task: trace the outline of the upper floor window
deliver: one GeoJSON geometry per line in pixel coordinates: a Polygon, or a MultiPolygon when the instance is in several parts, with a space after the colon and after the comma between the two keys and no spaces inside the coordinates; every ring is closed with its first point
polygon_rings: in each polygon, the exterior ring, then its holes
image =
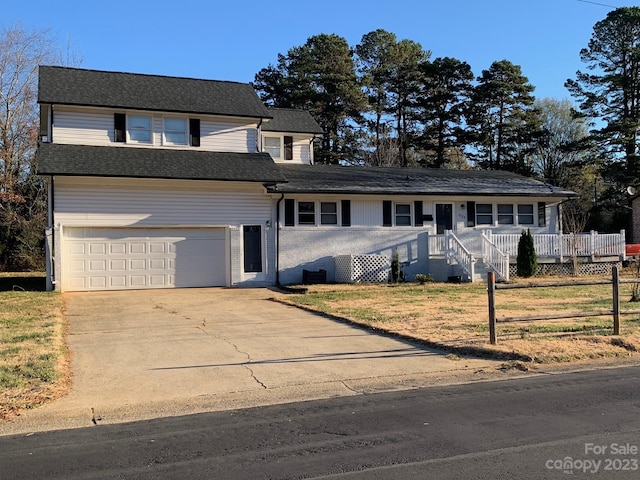
{"type": "Polygon", "coordinates": [[[164,143],[168,145],[187,145],[187,121],[183,118],[164,118],[164,143]]]}
{"type": "Polygon", "coordinates": [[[263,148],[264,152],[269,153],[273,159],[280,159],[281,151],[281,141],[280,137],[264,137],[263,142],[263,148]]]}
{"type": "Polygon", "coordinates": [[[151,143],[151,117],[147,116],[128,116],[127,120],[128,122],[127,128],[128,132],[128,140],[134,143],[151,143]]]}
{"type": "Polygon", "coordinates": [[[263,136],[263,151],[270,154],[274,160],[293,160],[293,136],[263,136]]]}

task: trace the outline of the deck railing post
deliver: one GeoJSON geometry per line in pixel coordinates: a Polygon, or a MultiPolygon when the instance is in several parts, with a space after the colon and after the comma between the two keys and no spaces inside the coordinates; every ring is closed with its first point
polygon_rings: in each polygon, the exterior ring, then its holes
{"type": "Polygon", "coordinates": [[[613,300],[613,335],[620,335],[620,310],[619,287],[619,275],[618,266],[614,265],[612,269],[613,300]]]}
{"type": "Polygon", "coordinates": [[[495,276],[494,272],[488,272],[487,276],[488,288],[488,298],[489,320],[489,326],[490,344],[495,345],[497,340],[496,335],[496,323],[495,300],[495,276]]]}

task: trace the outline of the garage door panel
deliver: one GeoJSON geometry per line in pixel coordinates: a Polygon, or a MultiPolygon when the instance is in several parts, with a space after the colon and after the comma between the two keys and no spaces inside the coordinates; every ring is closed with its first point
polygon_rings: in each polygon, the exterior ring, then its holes
{"type": "Polygon", "coordinates": [[[86,290],[160,288],[209,286],[222,286],[226,284],[225,235],[224,229],[127,229],[74,228],[65,230],[65,246],[63,264],[63,290],[86,290]]]}

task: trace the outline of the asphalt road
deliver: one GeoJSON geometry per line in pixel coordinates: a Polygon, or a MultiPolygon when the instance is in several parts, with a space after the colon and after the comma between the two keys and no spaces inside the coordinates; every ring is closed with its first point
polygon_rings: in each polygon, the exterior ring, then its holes
{"type": "Polygon", "coordinates": [[[357,396],[113,425],[99,425],[90,428],[0,437],[0,478],[15,479],[206,479],[283,479],[308,478],[357,479],[536,479],[573,478],[640,479],[640,367],[621,368],[529,377],[520,379],[357,396]]]}

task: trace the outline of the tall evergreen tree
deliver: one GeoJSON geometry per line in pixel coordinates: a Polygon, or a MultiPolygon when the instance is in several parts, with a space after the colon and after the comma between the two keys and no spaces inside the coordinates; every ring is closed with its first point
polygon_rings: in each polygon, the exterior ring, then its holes
{"type": "Polygon", "coordinates": [[[352,150],[345,144],[345,138],[352,138],[349,132],[350,120],[359,116],[364,104],[364,98],[356,76],[352,52],[345,39],[337,35],[321,34],[309,38],[304,45],[291,48],[286,55],[279,55],[277,66],[271,65],[260,71],[255,78],[254,85],[263,100],[276,106],[308,109],[325,131],[319,162],[335,163],[352,150]]]}
{"type": "Polygon", "coordinates": [[[423,50],[420,44],[409,40],[401,40],[391,48],[391,76],[389,84],[389,91],[391,95],[391,105],[390,110],[393,112],[398,140],[400,166],[405,167],[409,166],[409,149],[414,146],[415,131],[411,122],[415,117],[414,110],[421,80],[421,65],[429,59],[431,52],[423,50]]]}
{"type": "Polygon", "coordinates": [[[579,102],[580,113],[594,122],[594,128],[590,131],[591,139],[601,147],[601,156],[614,163],[609,171],[617,176],[617,181],[622,185],[640,182],[640,153],[638,149],[638,133],[640,126],[640,7],[623,7],[612,11],[602,20],[595,24],[592,35],[587,47],[581,50],[580,58],[586,64],[587,72],[577,71],[575,79],[568,79],[565,85],[579,102]]]}
{"type": "Polygon", "coordinates": [[[368,163],[378,166],[388,166],[393,164],[397,158],[397,144],[391,134],[392,130],[390,113],[391,105],[389,87],[391,80],[391,53],[397,42],[396,35],[381,29],[363,35],[360,43],[355,48],[357,59],[357,70],[367,102],[367,107],[363,117],[363,124],[367,133],[372,137],[371,146],[366,145],[362,146],[369,154],[368,163]]]}
{"type": "Polygon", "coordinates": [[[534,100],[533,92],[534,88],[522,73],[520,67],[506,60],[495,62],[476,79],[478,83],[474,90],[472,98],[473,108],[468,116],[469,132],[468,140],[474,147],[472,158],[483,168],[495,170],[508,170],[527,175],[532,174],[532,168],[527,162],[527,154],[535,135],[539,130],[539,119],[532,107],[534,100]]]}
{"type": "Polygon", "coordinates": [[[416,117],[423,126],[420,142],[421,149],[425,151],[425,166],[440,168],[449,162],[450,152],[454,150],[459,152],[463,150],[462,133],[463,118],[468,107],[471,94],[473,90],[472,84],[474,77],[470,66],[465,62],[452,58],[437,58],[432,62],[424,62],[421,67],[422,73],[422,87],[416,102],[417,109],[416,117]]]}

